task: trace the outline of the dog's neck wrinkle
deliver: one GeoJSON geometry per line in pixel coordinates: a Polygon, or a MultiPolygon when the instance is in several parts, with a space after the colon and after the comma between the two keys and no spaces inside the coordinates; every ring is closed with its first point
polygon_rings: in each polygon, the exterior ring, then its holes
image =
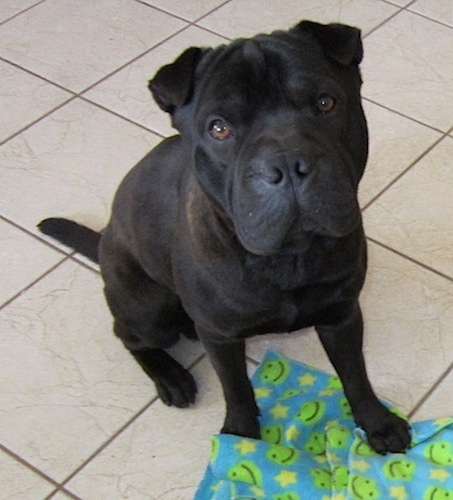
{"type": "Polygon", "coordinates": [[[318,236],[314,236],[310,245],[306,248],[299,251],[295,248],[294,250],[282,251],[274,256],[258,256],[248,253],[245,263],[245,270],[259,282],[264,280],[269,283],[284,291],[291,291],[315,284],[324,282],[323,276],[326,274],[325,269],[318,263],[328,261],[328,257],[339,243],[338,239],[318,236]],[[316,248],[316,253],[317,259],[314,258],[311,248],[316,248]],[[325,253],[324,259],[319,259],[320,253],[325,253]]]}
{"type": "Polygon", "coordinates": [[[239,249],[239,244],[234,231],[234,227],[232,221],[222,209],[218,209],[215,204],[202,189],[199,185],[197,181],[193,179],[187,193],[186,210],[188,227],[192,246],[201,256],[207,259],[211,257],[219,258],[223,256],[230,258],[235,249],[239,249]]]}

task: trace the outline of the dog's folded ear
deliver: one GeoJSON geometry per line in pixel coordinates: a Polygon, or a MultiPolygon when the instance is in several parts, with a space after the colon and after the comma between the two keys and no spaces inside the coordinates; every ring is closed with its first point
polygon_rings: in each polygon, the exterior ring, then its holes
{"type": "Polygon", "coordinates": [[[148,86],[155,100],[161,109],[167,112],[172,113],[178,107],[183,105],[189,101],[193,91],[194,78],[196,68],[206,50],[196,47],[191,47],[186,50],[172,63],[162,67],[158,70],[153,79],[151,79],[148,86]]]}
{"type": "Polygon", "coordinates": [[[361,61],[363,56],[363,49],[360,30],[354,27],[338,23],[325,25],[309,21],[302,21],[294,28],[297,30],[310,33],[321,45],[326,55],[341,65],[344,66],[358,65],[361,61]]]}

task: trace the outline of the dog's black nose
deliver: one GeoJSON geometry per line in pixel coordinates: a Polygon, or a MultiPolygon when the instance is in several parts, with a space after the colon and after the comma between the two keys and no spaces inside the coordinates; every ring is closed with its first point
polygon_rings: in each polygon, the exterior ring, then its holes
{"type": "Polygon", "coordinates": [[[284,178],[284,174],[281,168],[271,166],[266,169],[266,170],[264,174],[264,177],[266,181],[270,184],[278,184],[282,182],[284,178]]]}
{"type": "Polygon", "coordinates": [[[298,158],[294,163],[293,166],[295,173],[300,177],[304,177],[308,175],[310,173],[311,169],[310,161],[306,159],[302,158],[298,158]]]}
{"type": "Polygon", "coordinates": [[[309,160],[301,157],[296,158],[282,158],[277,164],[274,162],[265,162],[260,170],[265,181],[269,184],[277,185],[283,182],[288,178],[288,180],[295,175],[297,178],[302,179],[309,175],[311,171],[311,164],[309,160]]]}

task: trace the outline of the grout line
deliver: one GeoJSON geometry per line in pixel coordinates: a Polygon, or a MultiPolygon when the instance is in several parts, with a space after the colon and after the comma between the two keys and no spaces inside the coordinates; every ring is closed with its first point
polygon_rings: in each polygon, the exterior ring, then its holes
{"type": "Polygon", "coordinates": [[[98,276],[102,275],[101,274],[100,268],[93,267],[97,265],[99,266],[98,264],[94,262],[93,262],[91,266],[89,262],[84,262],[83,258],[89,260],[88,257],[83,256],[83,254],[81,254],[75,251],[74,251],[68,256],[69,260],[73,262],[98,276]]]}
{"type": "Polygon", "coordinates": [[[364,40],[369,36],[386,24],[401,13],[403,10],[404,12],[404,7],[400,7],[393,4],[388,4],[398,8],[397,9],[392,15],[391,15],[369,31],[369,32],[363,34],[362,39],[364,40]]]}
{"type": "Polygon", "coordinates": [[[379,198],[400,180],[407,173],[418,163],[425,157],[447,137],[448,137],[448,132],[445,132],[436,140],[424,151],[417,157],[402,171],[382,189],[364,205],[361,210],[362,214],[367,209],[379,198]]]}
{"type": "MultiPolygon", "coordinates": [[[[155,403],[161,400],[158,395],[156,395],[138,411],[124,424],[115,432],[100,446],[78,467],[65,479],[61,482],[59,490],[66,485],[83,469],[101,453],[117,438],[125,431],[155,403]]],[[[190,371],[191,370],[202,361],[205,356],[204,352],[194,360],[186,369],[190,371]]],[[[58,491],[54,491],[48,498],[50,498],[58,491]]]]}
{"type": "Polygon", "coordinates": [[[180,34],[189,28],[191,24],[187,24],[187,25],[178,30],[167,37],[163,39],[151,47],[120,66],[97,81],[91,84],[77,94],[80,98],[84,94],[91,90],[96,86],[102,83],[113,76],[132,64],[149,53],[161,46],[176,36],[180,34]]]}
{"type": "Polygon", "coordinates": [[[152,8],[165,14],[178,19],[186,22],[192,25],[221,8],[225,5],[231,2],[231,0],[226,0],[226,1],[210,10],[195,20],[191,20],[183,17],[168,10],[164,10],[163,8],[153,5],[146,3],[141,0],[134,0],[137,2],[145,6],[152,8]]]}
{"type": "Polygon", "coordinates": [[[409,413],[407,417],[412,418],[413,416],[424,404],[433,394],[442,383],[453,370],[453,363],[451,363],[449,367],[443,372],[437,380],[426,392],[420,399],[416,404],[413,409],[409,413]]]}
{"type": "MultiPolygon", "coordinates": [[[[192,24],[198,23],[198,22],[212,14],[217,11],[221,9],[228,4],[232,2],[232,0],[227,0],[225,1],[219,5],[218,5],[198,18],[194,21],[193,22],[192,24]]],[[[220,34],[216,33],[214,33],[218,35],[220,34]]]]}
{"type": "MultiPolygon", "coordinates": [[[[12,226],[22,232],[31,237],[38,242],[43,244],[51,249],[56,251],[62,254],[62,256],[66,256],[71,255],[71,252],[65,251],[57,246],[52,244],[51,242],[28,229],[22,226],[5,216],[0,214],[0,220],[12,226]]],[[[59,245],[63,246],[62,244],[59,245]]]]}
{"type": "Polygon", "coordinates": [[[71,261],[100,276],[100,271],[81,260],[77,259],[78,253],[74,251],[70,252],[66,252],[45,239],[40,237],[27,229],[15,223],[4,216],[0,215],[0,220],[12,226],[23,233],[31,237],[38,242],[55,251],[61,254],[62,259],[40,276],[3,303],[0,303],[0,310],[7,306],[39,281],[44,278],[54,270],[65,262],[71,261]]]}
{"type": "Polygon", "coordinates": [[[126,63],[117,68],[113,71],[83,90],[78,94],[80,97],[101,83],[113,76],[138,60],[169,41],[186,30],[191,26],[195,26],[206,31],[217,35],[228,40],[229,39],[219,34],[205,28],[196,25],[196,23],[225,5],[232,0],[227,0],[227,1],[201,16],[193,21],[188,20],[177,15],[164,10],[152,5],[136,0],[137,2],[150,8],[152,8],[187,23],[187,25],[176,31],[167,37],[163,39],[142,53],[138,55],[126,63]]]}
{"type": "Polygon", "coordinates": [[[404,8],[404,10],[411,14],[415,15],[419,17],[447,28],[452,29],[452,26],[437,19],[430,17],[426,15],[409,9],[412,5],[416,3],[416,0],[414,0],[404,8]]]}
{"type": "Polygon", "coordinates": [[[415,118],[405,114],[399,111],[389,107],[370,98],[363,95],[362,98],[363,101],[366,101],[381,108],[393,113],[402,117],[416,123],[432,130],[440,133],[445,135],[445,131],[441,129],[427,123],[421,121],[415,118]]]}
{"type": "Polygon", "coordinates": [[[371,242],[409,261],[414,264],[418,265],[426,270],[431,272],[442,278],[447,280],[453,282],[453,277],[445,274],[403,253],[371,237],[367,236],[366,239],[371,242]]]}
{"type": "MultiPolygon", "coordinates": [[[[22,232],[31,237],[36,241],[44,245],[50,249],[60,253],[62,257],[65,257],[60,261],[60,265],[63,261],[70,260],[95,273],[100,274],[99,270],[77,257],[78,255],[82,255],[75,251],[70,250],[68,246],[68,252],[62,249],[63,244],[59,243],[59,246],[53,244],[45,238],[38,235],[26,228],[21,226],[8,218],[0,214],[0,220],[12,226],[22,232]]],[[[3,306],[0,303],[0,310],[3,306]]],[[[19,292],[20,293],[15,296],[19,295],[23,292],[19,292]]]]}
{"type": "Polygon", "coordinates": [[[52,492],[47,496],[46,496],[44,500],[49,500],[59,493],[62,493],[70,498],[74,500],[82,500],[82,499],[63,487],[58,487],[52,492]]]}
{"type": "Polygon", "coordinates": [[[37,278],[31,282],[26,286],[3,303],[0,304],[0,311],[9,305],[19,297],[33,287],[33,286],[46,277],[62,264],[70,259],[70,255],[68,255],[48,269],[42,274],[37,278]]]}
{"type": "MultiPolygon", "coordinates": [[[[101,445],[92,453],[70,474],[60,483],[60,488],[65,486],[69,482],[82,470],[93,460],[101,453],[134,422],[150,408],[155,402],[159,400],[158,396],[155,396],[139,410],[116,431],[101,445]]],[[[53,491],[52,495],[56,493],[53,491]]]]}
{"type": "Polygon", "coordinates": [[[71,94],[72,97],[77,96],[77,92],[73,91],[54,81],[49,79],[46,77],[32,70],[4,57],[5,56],[0,56],[0,60],[6,63],[39,79],[51,85],[60,89],[61,90],[71,94]]]}
{"type": "Polygon", "coordinates": [[[63,102],[42,115],[37,119],[28,124],[3,140],[0,140],[0,147],[29,129],[52,114],[68,104],[76,99],[77,97],[75,94],[63,102]]]}
{"type": "Polygon", "coordinates": [[[58,482],[46,474],[17,454],[0,443],[0,451],[2,451],[11,458],[36,474],[51,484],[56,487],[58,486],[58,482]]]}
{"type": "Polygon", "coordinates": [[[34,4],[24,9],[8,18],[1,22],[0,21],[0,26],[12,20],[30,10],[45,2],[47,0],[41,0],[34,4]]]}
{"type": "Polygon", "coordinates": [[[247,361],[251,363],[254,367],[255,369],[260,363],[260,361],[255,360],[255,359],[248,355],[247,354],[246,359],[247,361]]]}
{"type": "MultiPolygon", "coordinates": [[[[207,32],[208,33],[216,36],[217,37],[224,39],[226,43],[229,43],[234,40],[234,39],[225,35],[221,34],[201,25],[197,24],[192,24],[197,28],[207,32]]],[[[202,17],[195,22],[197,23],[203,20],[205,16],[202,17]]]]}
{"type": "Polygon", "coordinates": [[[135,0],[137,4],[138,3],[144,6],[162,13],[182,21],[189,23],[193,22],[192,21],[172,12],[165,10],[162,8],[158,6],[147,3],[145,1],[139,0],[135,0]]]}
{"type": "Polygon", "coordinates": [[[85,89],[78,93],[80,97],[96,86],[113,76],[138,60],[172,39],[192,26],[196,26],[198,28],[214,34],[227,40],[230,39],[210,30],[197,25],[195,24],[204,18],[222,7],[232,0],[227,0],[227,1],[206,13],[193,21],[188,20],[159,8],[146,3],[141,2],[140,0],[136,0],[137,2],[150,8],[152,8],[187,23],[188,24],[167,37],[168,38],[163,39],[145,51],[119,67],[85,89]]]}
{"type": "MultiPolygon", "coordinates": [[[[143,124],[113,110],[105,106],[94,101],[87,97],[81,95],[77,98],[83,101],[113,115],[133,125],[137,126],[146,131],[155,135],[164,140],[167,136],[158,131],[151,128],[143,124]]],[[[175,129],[175,135],[177,132],[175,129]]],[[[151,101],[151,95],[150,98],[151,101]]]]}

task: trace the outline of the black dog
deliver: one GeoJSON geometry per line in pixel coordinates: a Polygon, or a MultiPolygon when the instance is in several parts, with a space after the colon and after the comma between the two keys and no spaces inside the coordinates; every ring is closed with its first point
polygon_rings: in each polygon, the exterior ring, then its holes
{"type": "Polygon", "coordinates": [[[366,246],[357,199],[357,188],[366,163],[368,144],[366,123],[361,106],[359,64],[363,55],[359,30],[341,24],[325,25],[304,21],[292,29],[240,40],[215,49],[188,48],[174,63],[160,69],[149,86],[160,108],[171,114],[173,125],[181,134],[165,140],[128,173],[117,192],[110,221],[102,236],[65,219],[48,219],[40,224],[41,230],[96,260],[98,246],[106,297],[114,319],[114,330],[154,382],[164,403],[184,408],[195,400],[196,385],[191,375],[164,351],[183,335],[200,338],[222,383],[227,408],[223,431],[254,438],[260,437],[255,400],[246,372],[245,338],[258,334],[290,331],[313,325],[342,382],[356,422],[366,431],[371,446],[380,453],[404,451],[410,444],[409,425],[379,403],[367,378],[362,351],[363,324],[358,299],[366,271],[366,246]]]}

